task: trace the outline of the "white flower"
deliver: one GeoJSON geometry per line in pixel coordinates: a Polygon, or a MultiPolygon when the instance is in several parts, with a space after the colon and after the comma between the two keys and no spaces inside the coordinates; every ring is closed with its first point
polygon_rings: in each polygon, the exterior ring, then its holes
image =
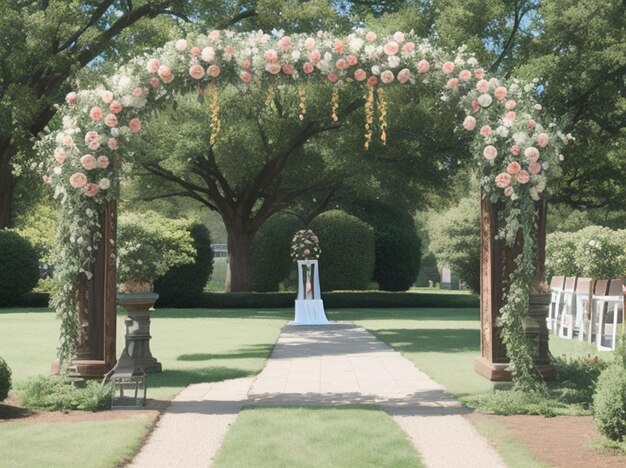
{"type": "Polygon", "coordinates": [[[527,142],[528,138],[528,136],[526,132],[517,132],[512,135],[513,141],[514,139],[515,144],[520,145],[522,145],[527,142]]]}
{"type": "Polygon", "coordinates": [[[332,59],[332,54],[329,52],[325,52],[324,56],[324,60],[328,62],[330,62],[332,59]]]}
{"type": "Polygon", "coordinates": [[[480,106],[485,108],[490,106],[493,100],[490,94],[482,94],[477,98],[477,102],[478,102],[480,106]]]}
{"type": "Polygon", "coordinates": [[[291,56],[292,60],[297,61],[299,60],[301,56],[301,52],[297,50],[294,50],[291,54],[291,56]]]}
{"type": "Polygon", "coordinates": [[[559,160],[562,161],[566,158],[564,156],[563,154],[559,154],[559,160]]]}
{"type": "Polygon", "coordinates": [[[364,43],[364,41],[357,37],[355,37],[350,39],[349,44],[349,48],[352,53],[358,53],[362,47],[364,43]]]}
{"type": "Polygon", "coordinates": [[[497,127],[496,131],[495,132],[498,136],[503,137],[507,137],[509,134],[509,130],[507,127],[500,125],[502,126],[497,127]]]}
{"type": "Polygon", "coordinates": [[[477,59],[474,57],[470,57],[467,61],[468,65],[474,67],[472,66],[476,66],[478,63],[477,59]]]}
{"type": "Polygon", "coordinates": [[[388,61],[389,65],[391,68],[395,68],[399,66],[400,62],[400,57],[396,56],[389,56],[388,61]]]}
{"type": "Polygon", "coordinates": [[[59,175],[62,173],[62,168],[59,166],[55,166],[53,170],[54,174],[59,175]]]}
{"type": "Polygon", "coordinates": [[[103,190],[106,190],[110,188],[110,179],[109,179],[105,177],[101,179],[98,184],[99,188],[103,190]]]}
{"type": "Polygon", "coordinates": [[[380,70],[379,66],[375,65],[373,67],[372,65],[371,71],[373,75],[378,75],[380,74],[380,70]]]}
{"type": "Polygon", "coordinates": [[[206,47],[202,49],[201,54],[201,58],[206,62],[210,62],[214,59],[215,55],[215,50],[211,47],[206,47]]]}

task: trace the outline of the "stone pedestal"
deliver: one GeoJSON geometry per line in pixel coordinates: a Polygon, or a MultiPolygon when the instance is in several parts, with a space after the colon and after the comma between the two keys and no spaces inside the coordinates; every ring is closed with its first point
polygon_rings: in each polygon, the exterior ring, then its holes
{"type": "Polygon", "coordinates": [[[150,293],[126,294],[121,294],[117,296],[117,303],[127,311],[128,317],[125,321],[126,326],[125,345],[125,351],[134,363],[136,371],[142,370],[146,373],[152,373],[161,372],[163,366],[152,355],[150,349],[150,315],[151,309],[158,298],[158,294],[149,292],[150,293]]]}

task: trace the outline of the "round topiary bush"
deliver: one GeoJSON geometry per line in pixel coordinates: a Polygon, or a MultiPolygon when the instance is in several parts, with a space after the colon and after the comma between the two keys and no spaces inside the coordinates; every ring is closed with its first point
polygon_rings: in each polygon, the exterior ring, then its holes
{"type": "Polygon", "coordinates": [[[4,359],[0,357],[0,402],[7,398],[9,390],[13,387],[12,386],[11,371],[8,365],[4,359]]]}
{"type": "Polygon", "coordinates": [[[594,407],[594,418],[601,433],[613,440],[620,441],[625,439],[626,435],[626,368],[618,363],[614,363],[602,372],[599,376],[593,401],[594,407]]]}
{"type": "Polygon", "coordinates": [[[375,239],[375,262],[373,279],[379,286],[381,290],[392,291],[406,291],[415,283],[420,269],[421,251],[421,242],[417,234],[413,218],[404,210],[395,206],[373,200],[369,200],[361,203],[354,203],[348,211],[373,227],[375,239]]]}
{"type": "Polygon", "coordinates": [[[290,249],[292,237],[301,224],[295,216],[285,213],[279,213],[269,218],[261,227],[254,237],[252,248],[252,290],[259,292],[267,292],[278,291],[280,283],[287,278],[293,266],[293,262],[290,257],[290,249]]]}
{"type": "Polygon", "coordinates": [[[373,275],[375,255],[374,250],[374,233],[372,227],[357,218],[339,210],[333,210],[320,215],[313,220],[310,227],[319,237],[322,254],[320,258],[320,281],[322,290],[362,290],[367,289],[373,275]]]}
{"type": "Polygon", "coordinates": [[[201,223],[191,223],[187,229],[193,240],[193,245],[196,251],[193,262],[172,267],[161,277],[155,280],[154,289],[159,295],[158,305],[167,305],[180,307],[193,306],[198,302],[213,271],[213,252],[211,248],[211,235],[209,229],[201,223]]]}
{"type": "Polygon", "coordinates": [[[20,297],[29,292],[37,285],[39,278],[39,259],[36,251],[29,241],[14,232],[8,231],[0,231],[0,307],[14,304],[18,301],[20,297]]]}
{"type": "Polygon", "coordinates": [[[435,284],[439,283],[441,279],[438,268],[436,259],[432,252],[428,252],[427,254],[423,256],[421,260],[419,273],[416,282],[416,286],[421,287],[428,287],[435,284]]]}

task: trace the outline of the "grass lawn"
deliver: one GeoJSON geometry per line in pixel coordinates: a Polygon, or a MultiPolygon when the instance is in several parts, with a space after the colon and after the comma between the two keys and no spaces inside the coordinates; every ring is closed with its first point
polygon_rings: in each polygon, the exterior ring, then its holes
{"type": "Polygon", "coordinates": [[[227,264],[227,257],[218,257],[214,259],[213,268],[213,272],[209,282],[208,281],[205,291],[216,292],[223,292],[225,283],[227,264]]]}
{"type": "Polygon", "coordinates": [[[216,467],[252,466],[257,467],[394,467],[403,468],[423,466],[420,461],[418,455],[405,434],[384,411],[372,408],[343,408],[258,408],[243,410],[228,433],[215,463],[216,467]]]}
{"type": "Polygon", "coordinates": [[[18,422],[0,424],[0,464],[3,468],[44,467],[51,468],[55,467],[64,468],[74,466],[83,466],[108,468],[117,466],[121,461],[128,459],[136,453],[142,438],[149,428],[149,422],[146,417],[135,416],[128,419],[92,422],[50,423],[27,424],[18,422]]]}

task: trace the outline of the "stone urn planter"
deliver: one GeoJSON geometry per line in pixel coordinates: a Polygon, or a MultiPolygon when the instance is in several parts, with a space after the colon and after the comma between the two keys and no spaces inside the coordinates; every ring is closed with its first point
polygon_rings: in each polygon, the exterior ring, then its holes
{"type": "Polygon", "coordinates": [[[134,362],[136,371],[142,370],[146,373],[154,373],[162,371],[162,365],[157,359],[152,356],[150,349],[150,314],[153,309],[154,304],[159,297],[157,293],[151,292],[141,292],[137,293],[117,294],[117,304],[123,307],[128,312],[128,317],[125,321],[126,326],[125,345],[125,351],[134,362]]]}

